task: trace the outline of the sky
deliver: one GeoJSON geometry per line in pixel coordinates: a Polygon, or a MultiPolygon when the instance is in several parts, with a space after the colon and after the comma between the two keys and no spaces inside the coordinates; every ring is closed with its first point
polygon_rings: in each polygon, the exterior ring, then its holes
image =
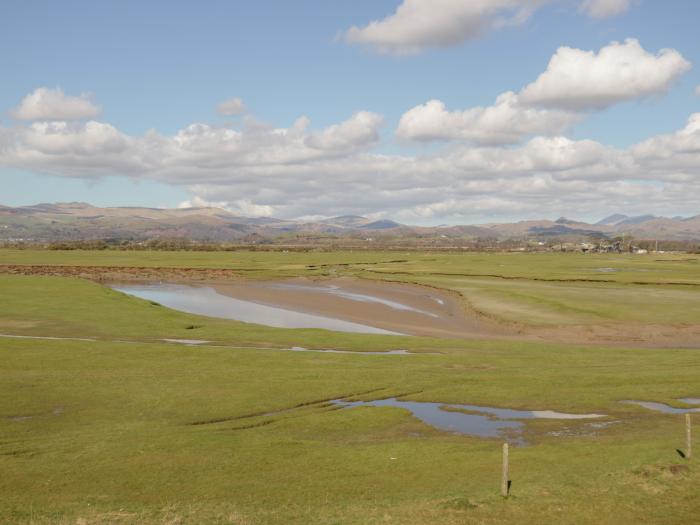
{"type": "Polygon", "coordinates": [[[0,204],[12,206],[81,200],[95,205],[167,207],[220,206],[242,215],[310,219],[350,214],[427,225],[494,222],[564,217],[593,221],[613,213],[688,216],[700,214],[700,40],[697,36],[700,3],[695,0],[364,0],[148,1],[66,1],[4,0],[0,8],[0,204]]]}

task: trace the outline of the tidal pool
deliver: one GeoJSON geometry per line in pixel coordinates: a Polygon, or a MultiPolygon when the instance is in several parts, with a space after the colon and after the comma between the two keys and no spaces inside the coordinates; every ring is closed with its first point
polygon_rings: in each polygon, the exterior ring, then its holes
{"type": "Polygon", "coordinates": [[[338,399],[331,402],[345,408],[365,406],[378,407],[396,407],[408,410],[416,417],[425,423],[436,428],[450,432],[483,437],[498,437],[509,431],[521,431],[525,424],[519,420],[536,419],[563,419],[570,420],[600,418],[606,416],[601,414],[570,414],[546,410],[542,411],[525,411],[472,405],[409,401],[400,400],[395,398],[368,401],[350,401],[338,399]]]}
{"type": "Polygon", "coordinates": [[[313,314],[303,313],[226,296],[207,286],[195,286],[162,283],[164,284],[121,284],[111,285],[112,289],[144,299],[150,300],[167,307],[185,312],[212,317],[222,318],[283,328],[318,328],[336,331],[378,334],[403,335],[398,333],[366,325],[313,314]]]}

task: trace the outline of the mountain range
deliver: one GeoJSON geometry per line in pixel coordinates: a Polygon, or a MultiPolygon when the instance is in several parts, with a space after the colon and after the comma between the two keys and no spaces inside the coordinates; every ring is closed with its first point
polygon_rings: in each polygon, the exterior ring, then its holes
{"type": "Polygon", "coordinates": [[[0,241],[31,241],[44,242],[106,239],[119,240],[171,239],[178,238],[203,241],[244,243],[277,242],[302,238],[329,237],[369,240],[392,238],[478,239],[557,239],[610,238],[625,236],[648,240],[700,240],[700,216],[667,218],[652,215],[630,216],[619,214],[611,215],[593,224],[562,217],[556,220],[529,220],[511,223],[444,226],[411,226],[385,219],[375,220],[360,216],[342,216],[309,222],[261,217],[241,217],[224,209],[203,207],[198,208],[170,209],[135,207],[96,207],[86,203],[73,202],[69,203],[49,203],[17,207],[0,206],[0,241]]]}

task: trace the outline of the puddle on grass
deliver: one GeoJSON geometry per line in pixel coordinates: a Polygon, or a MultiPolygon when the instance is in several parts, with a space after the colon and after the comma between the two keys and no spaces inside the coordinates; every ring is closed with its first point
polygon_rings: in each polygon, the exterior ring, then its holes
{"type": "MultiPolygon", "coordinates": [[[[621,403],[637,405],[652,410],[669,414],[683,414],[691,412],[700,412],[700,408],[680,408],[672,407],[664,403],[632,400],[623,400],[621,403]]],[[[686,399],[695,399],[695,398],[680,399],[680,400],[689,404],[696,404],[691,402],[686,401],[686,399]]],[[[696,401],[700,402],[697,398],[696,401]]]]}
{"type": "Polygon", "coordinates": [[[547,435],[555,437],[581,437],[583,436],[592,437],[597,435],[599,430],[606,428],[613,425],[622,423],[622,421],[616,420],[612,421],[600,422],[592,423],[587,423],[580,428],[563,427],[563,429],[554,431],[547,432],[547,435]]]}
{"type": "Polygon", "coordinates": [[[328,353],[343,354],[366,355],[413,355],[415,354],[403,349],[380,351],[353,351],[345,350],[323,349],[309,349],[302,347],[294,346],[289,349],[290,351],[299,352],[309,352],[328,353]]]}
{"type": "MultiPolygon", "coordinates": [[[[302,352],[311,352],[340,354],[363,355],[440,355],[440,352],[410,352],[404,349],[400,349],[381,351],[360,351],[325,349],[312,349],[296,346],[289,348],[246,346],[217,343],[208,340],[188,339],[165,338],[160,340],[169,343],[187,346],[196,346],[203,345],[221,348],[268,350],[302,352]]],[[[0,337],[25,339],[58,340],[96,341],[96,339],[80,338],[68,338],[45,336],[28,336],[5,334],[0,334],[0,337]]],[[[148,344],[151,342],[135,340],[112,340],[111,342],[127,344],[148,344]]]]}
{"type": "Polygon", "coordinates": [[[173,343],[188,345],[199,345],[211,342],[206,340],[188,339],[176,339],[166,338],[162,341],[173,343]]]}
{"type": "Polygon", "coordinates": [[[679,401],[681,401],[687,404],[689,404],[693,405],[698,404],[700,405],[700,398],[690,397],[688,398],[680,398],[679,401]]]}
{"type": "Polygon", "coordinates": [[[6,338],[19,339],[34,339],[39,340],[76,341],[97,341],[93,338],[65,337],[45,336],[16,335],[14,334],[0,334],[0,337],[6,338]]]}
{"type": "Polygon", "coordinates": [[[23,421],[32,419],[36,416],[11,416],[7,418],[10,421],[23,421]]]}
{"type": "Polygon", "coordinates": [[[60,415],[64,412],[64,407],[61,406],[53,408],[50,413],[46,414],[24,415],[8,416],[4,419],[15,422],[30,420],[47,415],[51,415],[55,416],[60,415]]]}
{"type": "Polygon", "coordinates": [[[283,328],[317,328],[336,331],[393,335],[404,335],[398,333],[357,323],[270,306],[226,296],[207,286],[192,286],[177,284],[119,284],[110,286],[115,290],[144,299],[156,302],[173,309],[195,314],[283,328]]]}
{"type": "MultiPolygon", "coordinates": [[[[542,411],[527,411],[470,405],[407,401],[393,398],[370,401],[349,401],[341,399],[333,400],[333,404],[346,408],[366,406],[377,407],[396,407],[408,410],[416,417],[425,423],[441,430],[457,433],[482,437],[498,437],[507,433],[523,431],[524,423],[519,420],[538,419],[557,419],[570,420],[587,419],[607,417],[601,414],[570,414],[546,410],[542,411]]],[[[522,443],[522,439],[515,442],[522,443]]]]}

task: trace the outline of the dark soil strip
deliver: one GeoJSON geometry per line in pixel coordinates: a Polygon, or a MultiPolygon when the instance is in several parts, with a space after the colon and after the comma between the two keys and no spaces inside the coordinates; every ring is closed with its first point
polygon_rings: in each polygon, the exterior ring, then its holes
{"type": "Polygon", "coordinates": [[[251,413],[251,414],[206,420],[197,421],[187,424],[191,426],[196,426],[214,424],[263,416],[268,416],[275,415],[286,412],[305,407],[329,402],[335,399],[364,395],[384,390],[389,387],[384,387],[362,392],[358,392],[345,395],[335,396],[328,398],[300,403],[291,407],[271,411],[251,413]]]}
{"type": "Polygon", "coordinates": [[[18,275],[38,275],[80,277],[96,280],[117,280],[122,279],[147,281],[165,278],[195,280],[228,279],[240,278],[241,273],[248,271],[257,271],[252,269],[197,268],[159,267],[84,266],[43,265],[0,265],[0,273],[18,275]]]}
{"type": "Polygon", "coordinates": [[[305,269],[310,269],[312,270],[324,268],[335,267],[345,267],[360,266],[373,265],[386,264],[405,263],[410,262],[407,260],[388,260],[390,261],[367,262],[341,263],[333,263],[314,265],[307,265],[305,269]]]}
{"type": "MultiPolygon", "coordinates": [[[[220,268],[155,267],[115,266],[79,266],[57,265],[20,265],[6,264],[0,266],[0,274],[64,276],[81,277],[96,280],[116,280],[123,279],[149,281],[162,278],[197,280],[230,279],[236,278],[247,272],[263,271],[265,269],[238,268],[234,269],[220,268]]],[[[620,281],[608,279],[573,278],[566,279],[510,276],[495,274],[482,274],[435,272],[428,273],[363,269],[366,272],[387,276],[396,275],[408,276],[416,278],[432,276],[479,278],[490,278],[510,280],[562,283],[597,283],[625,285],[644,285],[653,286],[666,285],[699,287],[699,282],[659,281],[620,281]]],[[[308,265],[305,269],[312,270],[328,267],[347,267],[408,262],[403,259],[379,262],[325,264],[323,265],[308,265]]]]}
{"type": "Polygon", "coordinates": [[[220,430],[222,431],[233,431],[250,429],[262,427],[269,425],[277,421],[275,420],[269,420],[259,423],[251,424],[243,426],[223,429],[220,430]]]}

